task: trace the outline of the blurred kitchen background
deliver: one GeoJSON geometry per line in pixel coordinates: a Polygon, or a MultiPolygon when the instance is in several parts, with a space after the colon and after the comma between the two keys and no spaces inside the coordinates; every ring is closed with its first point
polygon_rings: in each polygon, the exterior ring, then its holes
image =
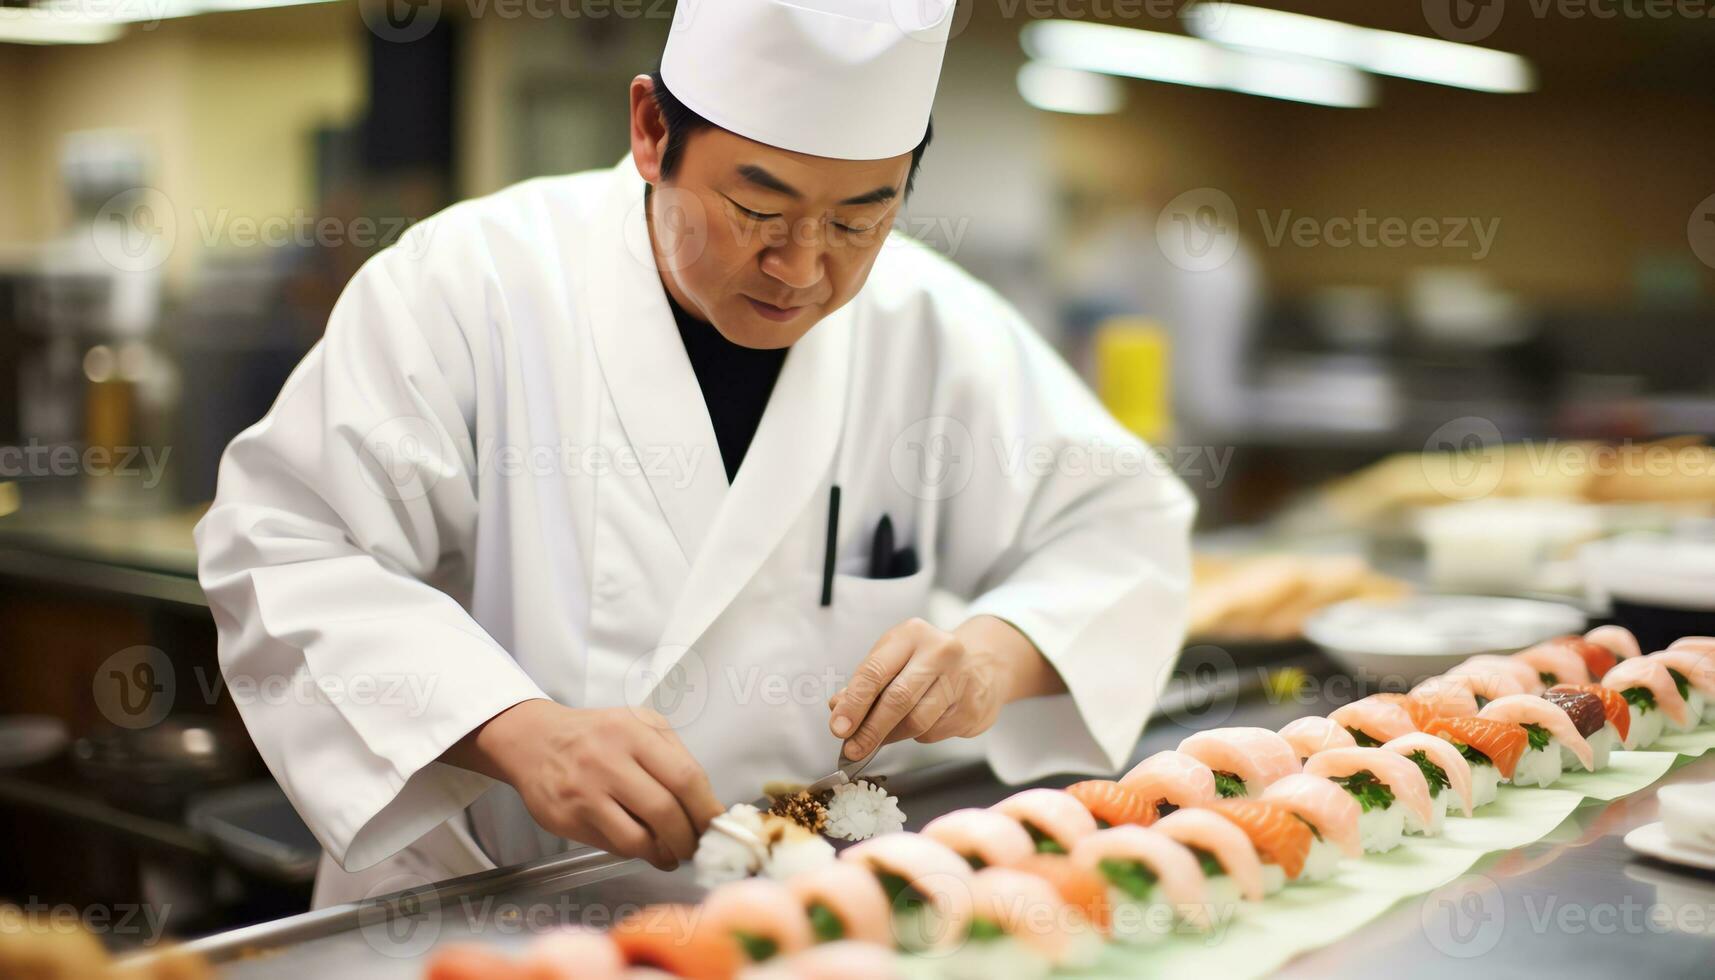
{"type": "MultiPolygon", "coordinates": [[[[1714,538],[1715,463],[1702,438],[1715,431],[1715,20],[1664,5],[1599,19],[1583,5],[1256,0],[1263,6],[963,0],[934,114],[935,137],[900,228],[936,246],[1018,303],[1131,427],[1155,442],[1202,500],[1194,642],[1235,655],[1286,656],[1305,644],[1305,620],[1337,600],[1437,591],[1556,597],[1601,618],[1608,589],[1593,541],[1641,536],[1692,545],[1714,538]]],[[[257,761],[218,678],[213,625],[196,584],[191,536],[226,441],[263,413],[360,262],[445,205],[533,176],[613,165],[627,150],[626,82],[656,65],[671,1],[0,0],[0,855],[0,895],[16,901],[171,908],[165,932],[188,936],[303,909],[316,849],[257,761]]],[[[116,946],[153,939],[142,926],[106,931],[116,946]]]]}

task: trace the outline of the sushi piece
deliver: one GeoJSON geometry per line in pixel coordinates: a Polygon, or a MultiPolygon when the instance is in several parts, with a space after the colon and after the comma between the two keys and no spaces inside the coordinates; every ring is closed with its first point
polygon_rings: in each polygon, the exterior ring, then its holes
{"type": "Polygon", "coordinates": [[[699,980],[727,980],[736,976],[745,960],[745,954],[733,936],[713,926],[699,907],[682,905],[653,905],[644,907],[618,921],[608,933],[629,966],[652,968],[673,976],[699,980]]]}
{"type": "Polygon", "coordinates": [[[1159,816],[1164,816],[1180,808],[1198,806],[1218,798],[1213,770],[1201,761],[1183,752],[1170,750],[1155,753],[1142,761],[1119,780],[1120,784],[1132,790],[1155,807],[1159,816]]]}
{"type": "Polygon", "coordinates": [[[1394,738],[1418,730],[1407,710],[1399,704],[1370,697],[1343,706],[1330,713],[1329,718],[1348,730],[1358,747],[1377,747],[1394,738]]]}
{"type": "Polygon", "coordinates": [[[1496,800],[1499,782],[1512,777],[1519,759],[1529,746],[1529,738],[1522,726],[1479,717],[1438,719],[1425,732],[1450,741],[1471,766],[1473,807],[1483,806],[1496,800]]]}
{"type": "Polygon", "coordinates": [[[1535,669],[1542,684],[1548,687],[1563,683],[1579,684],[1591,681],[1590,671],[1583,657],[1571,648],[1556,641],[1550,641],[1526,649],[1512,656],[1535,669]]]}
{"type": "Polygon", "coordinates": [[[736,804],[726,812],[715,817],[700,837],[693,858],[696,881],[703,888],[712,888],[729,881],[736,881],[760,872],[768,858],[767,836],[761,811],[749,804],[736,804]]]}
{"type": "Polygon", "coordinates": [[[1707,720],[1715,720],[1715,656],[1703,656],[1686,647],[1648,654],[1644,659],[1661,662],[1667,669],[1687,707],[1687,721],[1681,730],[1689,730],[1707,720]]]}
{"type": "Polygon", "coordinates": [[[624,957],[611,937],[605,932],[574,926],[569,926],[545,933],[533,941],[520,959],[522,973],[531,980],[621,980],[625,972],[624,957]]]}
{"type": "Polygon", "coordinates": [[[1413,731],[1421,731],[1422,727],[1435,718],[1440,716],[1440,709],[1438,705],[1422,698],[1409,694],[1385,692],[1372,695],[1363,700],[1381,702],[1397,705],[1405,711],[1411,722],[1413,731]]]}
{"type": "Polygon", "coordinates": [[[1183,809],[1163,818],[1150,829],[1162,833],[1190,849],[1197,859],[1205,880],[1211,918],[1223,918],[1242,901],[1260,901],[1266,892],[1261,860],[1248,836],[1231,821],[1210,809],[1183,809]]]}
{"type": "Polygon", "coordinates": [[[859,779],[834,788],[825,805],[825,825],[821,831],[831,838],[860,841],[902,830],[904,826],[904,815],[895,797],[876,784],[864,779],[859,779]]]}
{"type": "Polygon", "coordinates": [[[1310,881],[1323,880],[1334,873],[1342,856],[1359,858],[1363,852],[1360,829],[1361,807],[1342,787],[1324,777],[1300,773],[1284,778],[1271,785],[1261,799],[1284,805],[1309,826],[1314,836],[1300,879],[1310,881]]]}
{"type": "Polygon", "coordinates": [[[786,880],[794,875],[830,864],[835,860],[835,849],[823,835],[813,832],[791,819],[770,813],[762,817],[768,852],[761,870],[766,877],[777,880],[786,880]]]}
{"type": "Polygon", "coordinates": [[[1084,804],[1094,818],[1099,829],[1129,824],[1146,826],[1154,822],[1158,816],[1154,805],[1132,790],[1115,781],[1107,780],[1085,780],[1066,786],[1065,792],[1084,804]]]}
{"type": "Polygon", "coordinates": [[[1339,724],[1323,716],[1307,716],[1290,722],[1279,730],[1279,734],[1292,746],[1300,761],[1322,750],[1333,748],[1356,747],[1356,742],[1351,733],[1339,724]]]}
{"type": "Polygon", "coordinates": [[[1493,701],[1479,712],[1479,718],[1522,725],[1527,735],[1527,747],[1516,766],[1511,782],[1516,785],[1549,786],[1563,774],[1562,747],[1568,749],[1587,772],[1594,769],[1593,753],[1564,710],[1538,695],[1515,695],[1493,701]]]}
{"type": "Polygon", "coordinates": [[[1073,796],[1061,790],[1038,788],[1026,790],[1009,797],[994,805],[992,809],[1019,822],[1029,834],[1037,851],[1048,853],[1067,853],[1076,841],[1098,829],[1095,818],[1086,807],[1073,796]]]}
{"type": "Polygon", "coordinates": [[[1642,656],[1642,649],[1634,634],[1626,628],[1615,625],[1608,625],[1595,628],[1585,634],[1584,639],[1607,649],[1620,661],[1642,656]]]}
{"type": "MultiPolygon", "coordinates": [[[[1458,678],[1439,676],[1429,678],[1415,686],[1408,695],[1413,702],[1425,705],[1430,708],[1432,717],[1474,717],[1480,708],[1471,684],[1458,678]]],[[[1429,718],[1425,718],[1419,724],[1420,730],[1426,730],[1429,718]]]]}
{"type": "Polygon", "coordinates": [[[887,947],[848,940],[843,940],[814,947],[791,956],[770,962],[768,966],[747,970],[741,980],[907,980],[900,957],[887,947]]]}
{"type": "MultiPolygon", "coordinates": [[[[1517,685],[1520,691],[1512,693],[1537,693],[1546,688],[1536,670],[1526,663],[1508,656],[1485,654],[1470,657],[1447,672],[1448,675],[1480,677],[1488,679],[1486,683],[1495,683],[1497,678],[1511,678],[1517,685]]],[[[1479,697],[1486,696],[1478,692],[1479,697]]]]}
{"type": "Polygon", "coordinates": [[[1689,724],[1688,708],[1667,668],[1662,662],[1639,657],[1623,660],[1605,675],[1602,682],[1603,686],[1619,692],[1629,704],[1629,729],[1624,748],[1633,749],[1646,748],[1660,738],[1669,722],[1681,728],[1689,724]]]}
{"type": "Polygon", "coordinates": [[[1407,813],[1412,813],[1425,828],[1433,823],[1432,801],[1428,784],[1420,770],[1407,759],[1382,748],[1361,748],[1327,750],[1305,761],[1305,772],[1330,779],[1348,792],[1358,803],[1362,811],[1359,823],[1361,843],[1366,852],[1379,853],[1393,849],[1401,842],[1407,813]]]}
{"type": "Polygon", "coordinates": [[[819,943],[852,940],[891,946],[893,941],[890,925],[891,911],[887,895],[875,875],[852,863],[836,863],[797,875],[786,882],[786,886],[801,905],[810,924],[814,940],[819,943]]]}
{"type": "Polygon", "coordinates": [[[1443,830],[1445,814],[1456,805],[1466,818],[1472,815],[1473,803],[1471,766],[1450,743],[1436,736],[1420,732],[1412,732],[1391,740],[1381,747],[1402,756],[1417,766],[1428,785],[1432,803],[1432,819],[1428,825],[1420,824],[1412,812],[1406,812],[1405,833],[1436,837],[1443,830]]]}
{"type": "Polygon", "coordinates": [[[1070,855],[1045,854],[1037,853],[1029,856],[1013,866],[1015,870],[1034,875],[1049,883],[1066,903],[1077,910],[1101,934],[1107,934],[1111,926],[1111,905],[1107,893],[1107,882],[1098,872],[1075,862],[1070,855]]]}
{"type": "Polygon", "coordinates": [[[1597,681],[1618,662],[1618,658],[1609,648],[1577,636],[1564,636],[1545,641],[1545,643],[1560,646],[1578,655],[1583,662],[1592,681],[1597,681]]]}
{"type": "MultiPolygon", "coordinates": [[[[1590,746],[1595,769],[1607,768],[1612,750],[1621,744],[1621,736],[1611,719],[1603,697],[1588,689],[1592,688],[1601,691],[1618,704],[1618,713],[1622,725],[1628,720],[1626,702],[1617,693],[1597,685],[1584,685],[1577,687],[1559,685],[1544,693],[1543,697],[1563,710],[1590,746]]],[[[1563,747],[1563,765],[1571,764],[1576,760],[1571,750],[1563,747]]]]}
{"type": "Polygon", "coordinates": [[[1289,743],[1275,732],[1255,727],[1232,727],[1196,732],[1182,741],[1178,750],[1200,760],[1214,772],[1217,794],[1223,798],[1259,795],[1271,782],[1302,769],[1297,754],[1289,743]]]}
{"type": "Polygon", "coordinates": [[[1465,673],[1448,673],[1440,676],[1444,683],[1463,685],[1478,708],[1492,700],[1509,695],[1527,693],[1526,689],[1513,674],[1487,670],[1473,669],[1465,673]]]}
{"type": "Polygon", "coordinates": [[[1078,842],[1069,858],[1074,864],[1099,874],[1105,882],[1109,916],[1109,933],[1114,940],[1128,944],[1152,944],[1171,934],[1180,922],[1199,929],[1209,925],[1207,883],[1197,856],[1189,847],[1156,830],[1132,826],[1123,826],[1101,831],[1078,842]]]}
{"type": "Polygon", "coordinates": [[[1310,828],[1286,804],[1259,799],[1235,799],[1215,801],[1208,808],[1231,821],[1244,832],[1255,849],[1261,862],[1264,894],[1273,894],[1284,888],[1287,882],[1298,878],[1305,867],[1315,837],[1310,828]]]}
{"type": "Polygon", "coordinates": [[[989,866],[1012,866],[1036,851],[1036,844],[1020,822],[993,809],[967,808],[948,812],[925,825],[921,833],[953,850],[966,860],[974,870],[989,866]]]}
{"type": "Polygon", "coordinates": [[[839,860],[867,869],[881,886],[889,902],[895,944],[913,952],[942,951],[957,943],[965,934],[971,911],[970,879],[973,873],[964,859],[950,849],[922,835],[902,832],[878,837],[852,845],[839,854],[839,860]]]}
{"type": "MultiPolygon", "coordinates": [[[[524,980],[528,976],[517,962],[506,955],[485,945],[473,943],[458,943],[438,949],[425,968],[424,980],[524,980]]],[[[45,968],[39,975],[44,977],[61,975],[45,968]]],[[[619,977],[623,971],[623,962],[619,971],[611,976],[619,977]]],[[[29,969],[36,964],[24,963],[24,968],[29,969]]]]}
{"type": "Polygon", "coordinates": [[[1070,909],[1053,887],[1040,877],[1012,869],[993,867],[976,872],[971,880],[972,910],[963,941],[954,952],[937,961],[937,974],[957,980],[1018,980],[1045,977],[1056,967],[1089,965],[1101,954],[1100,938],[1088,921],[1074,909],[1070,909]]]}
{"type": "Polygon", "coordinates": [[[743,951],[747,962],[758,963],[767,961],[778,955],[793,953],[812,945],[813,933],[805,909],[791,889],[780,882],[759,877],[722,885],[709,893],[702,903],[702,925],[731,936],[743,951]]]}
{"type": "Polygon", "coordinates": [[[1715,637],[1688,636],[1680,638],[1669,645],[1669,650],[1688,649],[1706,656],[1715,657],[1715,637]]]}

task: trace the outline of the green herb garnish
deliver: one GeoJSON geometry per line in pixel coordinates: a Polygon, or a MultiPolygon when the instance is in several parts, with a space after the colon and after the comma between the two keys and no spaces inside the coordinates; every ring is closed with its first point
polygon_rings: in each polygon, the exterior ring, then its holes
{"type": "Polygon", "coordinates": [[[1004,929],[997,923],[991,920],[983,918],[975,918],[971,921],[968,931],[968,939],[979,941],[989,941],[1004,938],[1006,934],[1004,929]]]}
{"type": "Polygon", "coordinates": [[[748,959],[753,962],[762,962],[772,958],[779,952],[779,944],[772,938],[735,930],[732,935],[742,948],[748,959]]]}
{"type": "Polygon", "coordinates": [[[1383,743],[1359,729],[1347,728],[1346,730],[1354,739],[1358,747],[1369,747],[1371,748],[1380,747],[1383,743]]]}
{"type": "Polygon", "coordinates": [[[1097,817],[1096,822],[1098,829],[1110,829],[1112,825],[1104,819],[1097,817]]]}
{"type": "Polygon", "coordinates": [[[1192,846],[1190,849],[1197,858],[1204,876],[1208,878],[1226,874],[1225,868],[1213,853],[1192,846]]]}
{"type": "Polygon", "coordinates": [[[1332,780],[1347,790],[1360,805],[1363,812],[1368,812],[1373,809],[1385,808],[1393,803],[1395,797],[1391,789],[1377,780],[1375,776],[1368,771],[1361,771],[1347,777],[1339,777],[1332,780]]]}
{"type": "Polygon", "coordinates": [[[1030,835],[1035,845],[1036,853],[1063,854],[1068,852],[1061,843],[1044,832],[1030,822],[1021,822],[1030,835]]]}
{"type": "Polygon", "coordinates": [[[973,871],[982,870],[986,865],[986,860],[975,854],[971,854],[966,857],[967,862],[971,867],[973,871]]]}
{"type": "Polygon", "coordinates": [[[1552,673],[1544,671],[1539,671],[1538,675],[1540,682],[1546,686],[1551,687],[1557,684],[1558,680],[1557,676],[1552,673]]]}
{"type": "Polygon", "coordinates": [[[1668,671],[1682,700],[1687,699],[1689,695],[1690,685],[1687,677],[1677,670],[1669,668],[1668,671]]]}
{"type": "Polygon", "coordinates": [[[1551,737],[1548,731],[1542,726],[1535,724],[1523,724],[1522,727],[1526,730],[1529,750],[1538,751],[1546,749],[1550,743],[1551,737]]]}
{"type": "Polygon", "coordinates": [[[1158,877],[1140,861],[1115,858],[1107,858],[1100,861],[1098,867],[1111,885],[1135,899],[1141,901],[1146,900],[1151,890],[1157,883],[1158,877]]]}
{"type": "Polygon", "coordinates": [[[1633,707],[1637,710],[1640,715],[1655,709],[1656,705],[1656,699],[1653,692],[1647,688],[1642,686],[1626,689],[1621,692],[1623,698],[1633,707]]]}
{"type": "Polygon", "coordinates": [[[1483,696],[1474,694],[1474,699],[1479,709],[1483,708],[1492,700],[1483,696]]]}
{"type": "Polygon", "coordinates": [[[896,913],[914,913],[929,905],[927,898],[909,884],[905,878],[886,872],[878,872],[877,877],[888,898],[890,905],[896,913]]]}
{"type": "Polygon", "coordinates": [[[819,902],[812,902],[808,908],[807,913],[817,943],[822,943],[836,941],[845,938],[845,930],[843,922],[831,909],[819,902]]]}
{"type": "Polygon", "coordinates": [[[1230,772],[1215,771],[1214,774],[1216,787],[1218,795],[1223,798],[1233,798],[1245,796],[1247,792],[1245,784],[1242,779],[1230,772]]]}
{"type": "Polygon", "coordinates": [[[1315,825],[1298,814],[1294,813],[1293,817],[1306,826],[1311,832],[1316,840],[1320,841],[1324,840],[1323,834],[1315,825]]]}
{"type": "Polygon", "coordinates": [[[1432,798],[1438,798],[1440,790],[1450,785],[1447,773],[1440,767],[1428,759],[1426,752],[1419,750],[1409,754],[1408,758],[1415,763],[1423,774],[1428,785],[1432,798]]]}
{"type": "Polygon", "coordinates": [[[1454,742],[1454,746],[1458,749],[1462,757],[1473,766],[1480,765],[1494,766],[1492,760],[1480,751],[1466,744],[1454,742]]]}

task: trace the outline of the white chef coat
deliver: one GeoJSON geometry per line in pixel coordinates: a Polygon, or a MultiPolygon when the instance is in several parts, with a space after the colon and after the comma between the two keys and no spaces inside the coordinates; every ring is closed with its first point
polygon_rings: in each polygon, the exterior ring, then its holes
{"type": "Polygon", "coordinates": [[[838,758],[826,704],[887,627],[928,611],[932,590],[963,605],[944,625],[984,612],[1006,619],[1031,638],[1064,679],[1069,693],[1012,704],[982,739],[890,746],[873,765],[880,772],[982,753],[1004,781],[1068,771],[1112,772],[1128,757],[1164,681],[1185,629],[1192,499],[999,296],[929,248],[894,234],[855,299],[816,325],[791,349],[749,451],[731,486],[648,243],[642,181],[629,157],[612,169],[535,180],[447,209],[368,262],[345,288],[321,340],[288,379],[269,414],[234,440],[222,460],[217,498],[196,531],[200,577],[219,627],[221,668],[259,752],[326,852],[317,902],[350,899],[386,870],[436,878],[537,857],[567,846],[534,826],[512,788],[435,760],[464,734],[510,705],[538,696],[585,708],[649,703],[666,714],[727,803],[755,798],[765,780],[821,777],[838,758]],[[879,581],[863,577],[876,524],[885,513],[922,562],[916,575],[879,581]],[[819,605],[830,493],[841,487],[832,606],[819,605]]]}

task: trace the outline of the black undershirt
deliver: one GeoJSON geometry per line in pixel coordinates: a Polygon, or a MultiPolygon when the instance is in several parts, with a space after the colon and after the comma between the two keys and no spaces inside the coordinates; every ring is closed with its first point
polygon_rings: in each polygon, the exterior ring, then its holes
{"type": "Polygon", "coordinates": [[[747,348],[728,341],[710,324],[694,317],[675,302],[669,292],[667,300],[695,374],[714,429],[729,484],[733,482],[755,434],[789,348],[762,350],[747,348]]]}

